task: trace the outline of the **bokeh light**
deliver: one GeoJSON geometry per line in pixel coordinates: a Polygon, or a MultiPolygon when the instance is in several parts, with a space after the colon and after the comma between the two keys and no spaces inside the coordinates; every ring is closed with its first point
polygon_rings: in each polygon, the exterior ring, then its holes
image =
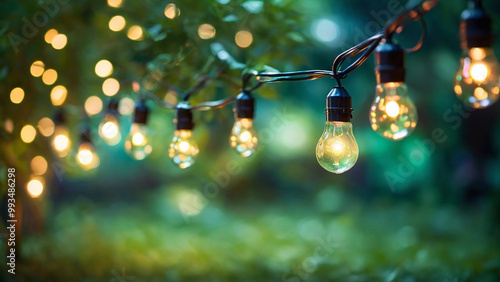
{"type": "Polygon", "coordinates": [[[31,197],[36,198],[40,196],[43,192],[44,188],[43,179],[39,178],[32,178],[27,184],[27,189],[28,193],[31,197]]]}
{"type": "Polygon", "coordinates": [[[51,136],[54,132],[55,128],[55,124],[54,123],[51,119],[47,117],[44,117],[40,119],[37,126],[39,131],[42,136],[47,137],[51,136]]]}
{"type": "Polygon", "coordinates": [[[36,61],[31,65],[30,70],[30,72],[33,77],[38,77],[42,76],[43,73],[45,69],[44,63],[41,61],[36,61]]]}
{"type": "Polygon", "coordinates": [[[203,24],[199,26],[198,30],[198,34],[201,39],[209,39],[214,37],[216,33],[216,29],[210,24],[203,24]]]}
{"type": "Polygon", "coordinates": [[[17,87],[13,89],[12,90],[10,93],[10,98],[11,102],[15,104],[19,104],[23,101],[25,94],[24,90],[22,88],[18,87],[17,87]]]}
{"type": "Polygon", "coordinates": [[[173,19],[178,16],[180,15],[180,11],[176,6],[175,4],[171,3],[167,5],[164,11],[165,18],[166,17],[170,19],[173,19]]]}
{"type": "Polygon", "coordinates": [[[241,30],[237,32],[235,36],[235,41],[238,46],[242,48],[246,48],[250,46],[251,45],[253,41],[253,37],[251,32],[245,30],[241,30]]]}
{"type": "Polygon", "coordinates": [[[102,101],[99,97],[95,96],[90,96],[85,102],[84,107],[88,115],[95,115],[101,112],[103,105],[102,101]]]}
{"type": "Polygon", "coordinates": [[[36,129],[31,125],[25,125],[22,129],[20,135],[23,142],[28,143],[32,143],[36,136],[36,129]]]}
{"type": "Polygon", "coordinates": [[[66,45],[67,43],[67,39],[66,35],[62,34],[58,34],[53,38],[51,43],[54,49],[59,50],[63,49],[66,45]]]}
{"type": "Polygon", "coordinates": [[[6,119],[4,123],[4,127],[7,132],[12,133],[14,128],[14,124],[12,120],[10,119],[6,119]]]}
{"type": "Polygon", "coordinates": [[[108,25],[110,30],[116,32],[123,30],[126,24],[126,21],[124,17],[119,15],[118,15],[111,18],[108,25]]]}
{"type": "Polygon", "coordinates": [[[125,97],[120,100],[118,110],[121,115],[129,115],[133,113],[134,112],[135,104],[133,100],[131,98],[125,97]]]}
{"type": "Polygon", "coordinates": [[[100,77],[106,77],[112,74],[113,70],[113,66],[112,63],[107,60],[100,60],[95,66],[95,73],[100,77]]]}
{"type": "Polygon", "coordinates": [[[55,106],[59,106],[63,104],[65,101],[67,97],[67,90],[64,86],[60,85],[56,85],[52,90],[50,95],[52,104],[55,106]]]}
{"type": "Polygon", "coordinates": [[[122,3],[122,0],[108,0],[107,2],[110,7],[112,7],[116,8],[121,7],[122,3]]]}
{"type": "Polygon", "coordinates": [[[43,73],[42,78],[43,83],[47,85],[50,85],[54,84],[58,77],[58,76],[57,72],[53,69],[48,69],[43,73]]]}
{"type": "Polygon", "coordinates": [[[139,41],[143,39],[143,31],[141,27],[137,25],[134,25],[129,28],[127,33],[127,37],[132,40],[139,41]]]}
{"type": "Polygon", "coordinates": [[[51,29],[46,32],[44,37],[45,41],[49,44],[51,44],[55,36],[58,35],[58,31],[55,29],[51,29]]]}
{"type": "Polygon", "coordinates": [[[339,28],[337,24],[331,20],[327,19],[320,19],[313,24],[312,33],[315,38],[319,41],[326,43],[332,42],[333,41],[339,37],[339,28]]]}
{"type": "Polygon", "coordinates": [[[41,156],[36,156],[31,160],[30,164],[33,174],[38,175],[42,175],[46,172],[48,168],[48,164],[45,158],[41,156]]]}
{"type": "Polygon", "coordinates": [[[119,83],[116,79],[112,78],[108,78],[103,82],[102,89],[104,94],[108,96],[112,96],[116,95],[120,88],[120,84],[119,83]]]}

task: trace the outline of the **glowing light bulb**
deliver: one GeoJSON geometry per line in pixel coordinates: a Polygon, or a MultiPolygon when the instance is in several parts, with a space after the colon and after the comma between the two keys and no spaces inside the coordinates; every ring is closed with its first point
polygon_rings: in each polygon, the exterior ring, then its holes
{"type": "Polygon", "coordinates": [[[455,85],[454,89],[457,96],[465,105],[474,108],[484,108],[489,106],[497,101],[499,97],[500,87],[500,74],[498,61],[491,48],[471,48],[464,51],[460,66],[455,77],[455,85]]]}
{"type": "Polygon", "coordinates": [[[27,183],[26,188],[28,192],[28,193],[32,198],[36,198],[40,196],[43,192],[44,188],[44,179],[41,177],[32,176],[29,182],[27,183]]]}
{"type": "Polygon", "coordinates": [[[133,123],[130,131],[126,138],[125,143],[125,149],[128,155],[137,160],[142,160],[151,154],[152,150],[152,146],[147,142],[149,141],[148,130],[146,124],[138,123],[133,123]]]}
{"type": "Polygon", "coordinates": [[[106,114],[105,118],[103,120],[99,126],[99,134],[107,144],[111,145],[115,145],[120,141],[121,137],[121,135],[119,129],[119,125],[115,114],[106,114]]]}
{"type": "Polygon", "coordinates": [[[86,170],[94,168],[98,166],[100,161],[98,155],[95,153],[93,145],[89,142],[82,142],[80,146],[79,147],[76,158],[78,163],[82,168],[86,170]]]}
{"type": "Polygon", "coordinates": [[[234,124],[230,138],[230,144],[233,149],[239,154],[244,157],[247,157],[251,155],[255,152],[258,142],[257,133],[253,126],[253,120],[250,118],[237,118],[234,124]]]}
{"type": "Polygon", "coordinates": [[[393,140],[400,140],[412,133],[417,124],[418,116],[415,105],[414,104],[408,95],[406,84],[399,82],[388,82],[388,83],[377,84],[375,98],[371,106],[369,118],[373,130],[384,137],[393,140]]]}
{"type": "Polygon", "coordinates": [[[71,145],[71,142],[69,137],[69,133],[67,127],[63,125],[56,125],[52,139],[51,143],[54,150],[59,157],[65,157],[68,153],[70,149],[71,145]]]}
{"type": "Polygon", "coordinates": [[[169,152],[169,156],[176,165],[183,169],[187,168],[194,164],[196,155],[200,152],[196,141],[192,137],[192,130],[185,129],[181,129],[175,131],[174,137],[170,145],[169,152]]]}
{"type": "Polygon", "coordinates": [[[317,144],[316,151],[316,157],[319,163],[325,170],[338,174],[342,173],[353,167],[357,160],[359,154],[359,150],[352,131],[352,125],[350,122],[326,121],[325,128],[323,133],[317,144]]]}

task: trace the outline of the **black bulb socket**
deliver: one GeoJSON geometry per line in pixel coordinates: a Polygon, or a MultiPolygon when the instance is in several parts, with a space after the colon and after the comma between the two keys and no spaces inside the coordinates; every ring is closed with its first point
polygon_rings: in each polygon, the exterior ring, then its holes
{"type": "Polygon", "coordinates": [[[460,26],[460,35],[461,47],[462,49],[479,48],[488,48],[492,46],[493,39],[492,30],[492,21],[491,19],[482,6],[481,1],[470,1],[467,9],[462,12],[460,26]]]}
{"type": "Polygon", "coordinates": [[[116,116],[118,115],[119,100],[113,98],[108,101],[107,108],[107,112],[108,114],[112,114],[116,116]]]}
{"type": "Polygon", "coordinates": [[[390,43],[383,43],[378,46],[375,50],[375,59],[376,65],[375,69],[377,82],[379,84],[391,82],[405,82],[404,52],[405,53],[403,48],[396,44],[390,43]]]}
{"type": "Polygon", "coordinates": [[[184,104],[182,103],[177,106],[176,119],[175,117],[174,121],[176,124],[176,130],[191,130],[193,129],[195,125],[193,121],[193,117],[192,110],[189,106],[190,105],[184,104]]]}
{"type": "Polygon", "coordinates": [[[326,101],[327,106],[325,110],[327,122],[337,121],[344,122],[350,122],[352,115],[352,101],[351,97],[347,91],[344,87],[334,87],[327,96],[326,101]]]}
{"type": "Polygon", "coordinates": [[[80,133],[80,142],[83,143],[88,143],[92,144],[91,138],[91,134],[89,129],[83,129],[80,133]]]}
{"type": "Polygon", "coordinates": [[[136,104],[134,113],[133,122],[135,123],[142,124],[146,124],[148,119],[149,111],[148,107],[146,106],[145,101],[141,100],[139,100],[136,104]]]}
{"type": "Polygon", "coordinates": [[[235,118],[246,118],[253,119],[254,117],[255,100],[250,92],[247,92],[243,91],[236,97],[235,106],[233,109],[234,115],[235,113],[235,118]]]}
{"type": "Polygon", "coordinates": [[[63,109],[59,109],[54,115],[54,123],[56,126],[61,125],[65,125],[66,123],[66,115],[64,110],[63,109]]]}

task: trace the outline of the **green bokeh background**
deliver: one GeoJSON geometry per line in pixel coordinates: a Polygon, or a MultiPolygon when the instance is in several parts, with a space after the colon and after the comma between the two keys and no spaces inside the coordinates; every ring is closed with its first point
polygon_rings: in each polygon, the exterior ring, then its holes
{"type": "MultiPolygon", "coordinates": [[[[30,64],[39,59],[59,73],[57,84],[68,88],[66,107],[73,141],[77,139],[84,101],[93,94],[107,100],[100,88],[104,79],[94,75],[95,63],[104,58],[114,63],[113,77],[122,83],[117,97],[137,98],[130,85],[133,80],[162,99],[169,92],[156,81],[175,89],[189,89],[202,74],[212,75],[221,68],[225,74],[193,97],[193,104],[237,95],[243,70],[236,64],[218,60],[212,49],[217,42],[246,69],[266,70],[271,67],[283,71],[330,68],[336,55],[381,29],[384,22],[406,3],[402,0],[376,1],[277,0],[265,1],[177,1],[180,16],[170,21],[162,14],[169,1],[124,1],[121,8],[110,8],[105,1],[88,0],[72,2],[10,0],[0,3],[1,182],[6,183],[7,167],[16,167],[18,212],[23,214],[15,279],[27,281],[233,281],[497,281],[500,276],[500,120],[498,103],[484,110],[469,111],[462,107],[453,91],[453,79],[461,54],[458,37],[459,16],[467,1],[443,1],[425,16],[429,32],[422,49],[406,56],[407,85],[420,115],[414,134],[399,142],[387,141],[371,130],[368,115],[375,91],[374,63],[372,58],[342,82],[353,98],[353,129],[361,154],[355,167],[340,176],[328,173],[317,164],[314,151],[324,125],[325,96],[336,83],[330,79],[264,85],[254,94],[257,99],[255,125],[261,137],[257,154],[245,160],[232,151],[227,141],[234,120],[231,107],[195,114],[195,135],[201,150],[195,165],[187,170],[178,169],[168,158],[167,150],[174,131],[174,113],[149,101],[153,154],[145,161],[133,161],[123,151],[123,140],[113,148],[100,141],[96,132],[103,115],[91,116],[90,123],[101,164],[96,170],[83,172],[70,157],[61,161],[51,154],[49,139],[38,134],[33,144],[24,144],[19,137],[24,124],[36,124],[41,117],[51,117],[56,110],[49,100],[51,88],[29,74],[30,64]],[[44,194],[35,200],[28,196],[24,186],[30,175],[29,162],[35,155],[43,155],[49,163],[44,194]],[[58,3],[59,11],[15,52],[9,34],[23,35],[23,24],[52,3],[58,3]],[[129,41],[125,31],[110,32],[107,21],[118,13],[126,18],[128,27],[136,23],[144,28],[144,41],[129,41]],[[324,44],[314,37],[315,23],[322,18],[336,23],[336,40],[324,44]],[[68,45],[58,52],[44,41],[44,33],[52,27],[68,36],[68,45]],[[237,48],[233,35],[242,28],[251,31],[255,40],[248,49],[237,48]],[[197,27],[206,22],[216,27],[216,36],[208,41],[198,38],[197,27]],[[20,105],[10,103],[9,92],[20,85],[27,93],[20,105]],[[5,120],[13,120],[14,128],[12,134],[5,129],[5,120]],[[433,131],[447,137],[433,139],[433,131]]],[[[413,23],[396,39],[407,48],[414,45],[420,33],[419,25],[413,23]]],[[[495,1],[483,1],[493,19],[494,34],[500,33],[500,4],[495,1]]],[[[131,116],[120,116],[121,136],[127,135],[131,116]]],[[[11,278],[2,262],[2,280],[11,278]]],[[[500,53],[500,42],[495,39],[494,50],[500,53]]],[[[5,196],[7,185],[1,185],[5,196]]]]}

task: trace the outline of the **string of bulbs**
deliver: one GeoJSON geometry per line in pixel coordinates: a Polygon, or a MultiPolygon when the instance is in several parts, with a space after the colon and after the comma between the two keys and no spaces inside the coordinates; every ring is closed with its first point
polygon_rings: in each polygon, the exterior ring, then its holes
{"type": "MultiPolygon", "coordinates": [[[[376,94],[370,109],[369,118],[373,130],[385,138],[392,140],[400,140],[411,134],[417,125],[418,117],[415,105],[409,96],[405,80],[404,53],[416,52],[422,45],[426,34],[426,26],[422,17],[437,4],[440,0],[427,0],[425,1],[410,1],[402,12],[392,19],[381,31],[337,56],[332,65],[332,70],[312,70],[289,72],[267,72],[247,71],[242,76],[242,90],[237,96],[215,101],[210,101],[192,105],[188,102],[191,96],[208,84],[208,78],[202,78],[196,86],[184,93],[182,101],[174,105],[160,99],[152,93],[142,92],[136,103],[133,118],[133,122],[124,144],[127,154],[137,160],[143,160],[151,153],[153,148],[148,141],[148,130],[147,126],[149,111],[145,100],[152,100],[162,107],[175,110],[175,133],[169,148],[169,156],[175,164],[184,169],[193,165],[199,152],[199,148],[192,134],[194,128],[193,111],[203,111],[223,107],[234,103],[235,122],[229,140],[230,146],[243,157],[247,157],[255,153],[258,143],[257,132],[253,125],[255,106],[255,99],[252,93],[264,84],[275,82],[313,80],[330,76],[337,84],[326,97],[326,121],[324,131],[317,144],[316,155],[319,164],[327,171],[338,174],[345,172],[354,166],[360,153],[353,134],[351,120],[352,106],[351,97],[341,82],[351,72],[363,64],[371,54],[375,53],[376,94]],[[419,21],[422,27],[422,34],[417,44],[412,49],[405,49],[392,41],[393,34],[401,33],[412,21],[419,21]],[[341,69],[346,59],[360,55],[351,65],[341,69]]],[[[498,70],[498,62],[492,50],[492,38],[491,19],[483,8],[481,0],[472,0],[461,14],[460,33],[461,46],[463,53],[460,66],[456,74],[454,90],[458,98],[467,106],[478,109],[488,107],[498,100],[500,89],[500,74],[498,70]]],[[[107,144],[117,144],[121,137],[118,124],[118,102],[113,100],[108,105],[103,121],[99,124],[99,134],[107,144]]],[[[56,127],[52,140],[52,147],[61,158],[67,155],[71,143],[63,112],[58,112],[54,120],[56,127]]],[[[92,168],[98,166],[98,157],[94,151],[89,129],[84,129],[80,136],[80,146],[76,157],[78,162],[85,168],[92,168]]]]}

